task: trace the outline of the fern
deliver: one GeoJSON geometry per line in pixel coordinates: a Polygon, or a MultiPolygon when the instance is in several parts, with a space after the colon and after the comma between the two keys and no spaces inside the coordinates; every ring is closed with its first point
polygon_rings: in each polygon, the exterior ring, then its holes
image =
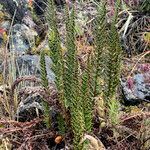
{"type": "Polygon", "coordinates": [[[69,16],[69,9],[66,3],[66,31],[67,33],[66,37],[66,41],[67,55],[65,61],[66,61],[66,65],[64,78],[64,82],[65,98],[65,106],[67,107],[69,106],[71,102],[72,92],[72,84],[75,66],[75,57],[76,53],[75,36],[75,30],[74,25],[75,27],[74,19],[75,15],[74,4],[73,7],[71,14],[69,16]]]}
{"type": "MultiPolygon", "coordinates": [[[[67,53],[64,59],[62,58],[60,43],[60,39],[57,26],[56,19],[55,9],[53,0],[48,0],[48,9],[47,18],[49,26],[49,45],[51,52],[51,58],[53,62],[52,68],[56,76],[55,82],[58,89],[59,95],[60,100],[65,113],[66,113],[66,109],[70,111],[71,119],[71,128],[73,132],[74,136],[74,149],[79,150],[84,148],[84,144],[80,144],[80,140],[81,140],[85,131],[90,132],[92,131],[92,112],[94,103],[93,98],[99,96],[103,92],[105,103],[109,107],[110,117],[114,116],[113,109],[117,108],[113,100],[111,99],[115,99],[117,86],[119,82],[120,68],[121,49],[120,48],[118,35],[115,26],[117,14],[117,10],[111,27],[111,31],[109,33],[108,30],[106,20],[106,3],[104,0],[98,8],[98,16],[95,23],[95,28],[94,32],[95,38],[95,48],[94,57],[89,58],[86,69],[80,77],[78,72],[79,66],[76,56],[75,33],[75,4],[73,3],[72,11],[69,14],[69,8],[66,3],[65,15],[66,13],[66,43],[67,53]],[[105,89],[101,82],[104,81],[105,85],[105,89]],[[106,61],[104,56],[108,56],[106,61]]],[[[62,118],[57,117],[61,126],[62,118]]],[[[60,129],[63,131],[65,129],[60,129]]],[[[65,121],[67,122],[67,118],[65,121]]],[[[59,127],[62,128],[62,126],[59,127]]]]}
{"type": "Polygon", "coordinates": [[[100,118],[104,119],[105,117],[105,113],[104,108],[105,102],[103,97],[103,84],[105,76],[104,75],[104,69],[106,66],[106,57],[105,57],[107,49],[107,31],[106,8],[106,1],[102,0],[101,2],[97,4],[97,13],[98,11],[97,17],[95,21],[94,35],[95,43],[95,48],[93,60],[93,75],[94,83],[92,84],[93,88],[93,95],[95,100],[94,102],[97,106],[97,113],[98,113],[100,118]]]}
{"type": "Polygon", "coordinates": [[[120,45],[119,36],[115,24],[116,26],[117,17],[118,13],[118,9],[120,5],[120,0],[117,0],[116,5],[116,9],[113,20],[111,24],[111,26],[110,30],[108,34],[108,42],[107,40],[108,46],[108,52],[107,59],[106,74],[107,75],[105,79],[106,83],[107,86],[105,90],[105,94],[108,100],[110,100],[114,98],[116,93],[116,89],[119,83],[120,76],[121,64],[121,58],[122,50],[120,45]]]}
{"type": "Polygon", "coordinates": [[[78,63],[76,59],[75,64],[75,71],[73,76],[72,85],[72,93],[70,109],[71,117],[71,124],[74,135],[74,149],[79,150],[83,148],[83,144],[80,144],[81,138],[82,138],[85,131],[85,126],[83,110],[83,103],[81,95],[81,88],[79,80],[78,63]]]}
{"type": "MultiPolygon", "coordinates": [[[[52,69],[55,74],[55,83],[58,90],[59,101],[60,101],[62,107],[63,113],[63,117],[66,121],[67,124],[69,124],[67,112],[65,107],[64,90],[63,76],[64,72],[64,63],[62,53],[61,47],[60,36],[58,30],[56,16],[54,2],[53,0],[48,0],[47,5],[47,12],[46,16],[49,27],[49,35],[48,40],[49,38],[50,57],[51,58],[53,63],[52,68],[52,69]]],[[[64,122],[60,122],[57,124],[64,124],[64,122]]]]}
{"type": "Polygon", "coordinates": [[[111,25],[107,40],[108,48],[107,60],[106,67],[105,71],[106,75],[104,79],[105,83],[104,95],[106,104],[107,107],[108,105],[108,114],[112,124],[114,124],[118,123],[118,113],[119,103],[116,98],[117,89],[119,82],[121,70],[121,61],[122,51],[119,39],[119,36],[115,25],[116,25],[117,20],[118,16],[118,12],[120,4],[120,0],[117,0],[116,4],[116,8],[115,12],[111,25]]]}
{"type": "Polygon", "coordinates": [[[78,67],[78,63],[76,59],[76,54],[75,35],[75,4],[73,4],[73,8],[72,9],[71,14],[69,14],[69,8],[67,4],[66,7],[66,33],[67,31],[66,39],[67,55],[65,61],[66,61],[66,65],[64,79],[64,86],[66,103],[65,103],[67,108],[68,107],[70,108],[71,120],[71,125],[74,135],[74,149],[80,149],[82,148],[82,144],[80,144],[80,141],[83,136],[83,134],[85,130],[84,116],[83,111],[81,95],[81,91],[79,79],[78,67]]]}
{"type": "Polygon", "coordinates": [[[92,65],[90,56],[89,55],[87,62],[87,67],[85,71],[83,72],[82,77],[81,94],[82,92],[83,110],[84,115],[85,127],[86,131],[90,133],[92,130],[92,124],[93,112],[92,108],[93,110],[93,93],[92,80],[93,82],[92,77],[92,65]]]}
{"type": "Polygon", "coordinates": [[[110,30],[107,26],[106,15],[106,1],[101,1],[101,3],[99,7],[98,8],[98,16],[96,20],[96,25],[94,34],[95,36],[95,59],[96,61],[94,67],[95,65],[95,96],[96,96],[100,97],[97,102],[99,105],[103,103],[102,101],[104,101],[105,108],[106,107],[108,107],[108,112],[105,114],[104,110],[103,109],[104,106],[98,106],[99,112],[97,113],[102,114],[106,115],[100,117],[106,117],[107,114],[113,125],[117,122],[118,107],[119,107],[118,101],[116,101],[116,97],[117,87],[119,83],[120,74],[121,66],[121,52],[122,52],[119,39],[118,33],[116,27],[115,27],[117,19],[118,11],[120,4],[120,0],[117,0],[115,13],[111,23],[110,30]]]}
{"type": "MultiPolygon", "coordinates": [[[[61,45],[60,38],[57,25],[56,18],[54,2],[53,0],[48,0],[47,5],[47,12],[46,16],[49,27],[49,41],[50,53],[51,51],[50,56],[51,57],[53,64],[52,69],[56,76],[56,78],[55,82],[57,86],[58,90],[64,89],[62,88],[63,82],[62,76],[63,72],[63,67],[64,69],[63,62],[62,53],[61,49],[61,45]]],[[[63,93],[63,92],[64,91],[60,92],[63,93]]],[[[63,100],[63,99],[64,98],[60,99],[63,100]]]]}
{"type": "Polygon", "coordinates": [[[100,92],[101,90],[100,91],[101,86],[100,88],[100,83],[99,81],[101,80],[102,72],[104,66],[103,59],[103,55],[105,51],[106,43],[107,34],[106,29],[106,3],[107,2],[103,1],[98,5],[98,8],[97,6],[98,15],[95,22],[94,37],[95,35],[95,45],[94,60],[95,58],[94,66],[95,70],[94,71],[94,77],[95,75],[94,80],[95,80],[94,89],[94,96],[96,96],[101,93],[100,92]]]}
{"type": "MultiPolygon", "coordinates": [[[[41,71],[41,76],[42,86],[48,90],[48,82],[46,68],[45,59],[45,55],[43,51],[42,50],[40,57],[40,71],[41,69],[40,73],[41,71]]],[[[47,102],[43,100],[44,114],[44,121],[46,124],[46,126],[50,128],[51,127],[50,110],[49,106],[47,102]]]]}

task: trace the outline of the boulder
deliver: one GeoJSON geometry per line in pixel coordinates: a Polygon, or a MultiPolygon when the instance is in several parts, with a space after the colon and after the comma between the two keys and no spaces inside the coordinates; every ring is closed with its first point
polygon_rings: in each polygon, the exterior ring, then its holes
{"type": "MultiPolygon", "coordinates": [[[[38,78],[40,78],[40,56],[36,55],[21,55],[23,56],[19,56],[16,60],[17,72],[16,70],[17,77],[23,76],[26,75],[33,75],[37,77],[38,78]]],[[[46,63],[47,77],[50,82],[53,82],[55,78],[54,74],[51,69],[52,62],[50,58],[50,57],[47,56],[45,57],[46,63]]]]}
{"type": "Polygon", "coordinates": [[[24,24],[15,24],[12,28],[12,35],[10,39],[10,51],[16,51],[20,53],[24,53],[26,52],[35,45],[35,37],[38,35],[36,31],[32,29],[31,29],[27,26],[24,24]]]}
{"type": "MultiPolygon", "coordinates": [[[[150,102],[150,71],[146,71],[139,73],[135,74],[131,77],[126,80],[122,80],[121,82],[123,95],[124,99],[124,103],[127,105],[134,105],[139,103],[143,101],[150,102]]],[[[150,67],[149,64],[148,66],[150,67]]]]}
{"type": "Polygon", "coordinates": [[[16,10],[15,20],[13,21],[20,23],[21,23],[22,20],[24,16],[28,9],[27,7],[27,3],[26,0],[0,0],[0,4],[3,5],[4,9],[11,15],[11,19],[14,15],[14,14],[16,10]]]}

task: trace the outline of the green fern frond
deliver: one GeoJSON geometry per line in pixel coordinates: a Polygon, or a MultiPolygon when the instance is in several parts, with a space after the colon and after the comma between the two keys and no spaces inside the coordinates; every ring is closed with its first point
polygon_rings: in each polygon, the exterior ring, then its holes
{"type": "Polygon", "coordinates": [[[76,49],[75,40],[75,21],[74,23],[75,18],[75,14],[74,5],[73,6],[71,14],[69,14],[69,8],[67,4],[66,5],[66,14],[65,12],[66,16],[66,44],[67,52],[66,56],[67,54],[65,61],[66,61],[65,65],[66,65],[64,78],[64,82],[65,98],[65,106],[67,107],[69,106],[71,102],[72,92],[72,84],[75,66],[76,49]]]}
{"type": "Polygon", "coordinates": [[[47,5],[47,12],[46,16],[49,28],[49,34],[48,36],[50,52],[50,56],[52,60],[53,64],[52,69],[56,76],[56,78],[55,82],[57,86],[58,90],[62,89],[62,84],[63,80],[62,82],[63,66],[64,68],[63,63],[63,61],[61,47],[60,36],[58,30],[56,18],[56,16],[54,2],[53,0],[48,0],[47,5]]]}
{"type": "MultiPolygon", "coordinates": [[[[54,0],[48,0],[47,5],[47,12],[46,16],[49,28],[49,36],[48,36],[50,52],[50,58],[51,58],[53,63],[52,68],[53,71],[55,75],[55,83],[58,90],[58,97],[63,111],[62,115],[65,120],[66,124],[69,124],[69,120],[66,108],[65,109],[64,87],[64,83],[63,79],[64,73],[64,62],[62,54],[61,45],[60,37],[57,25],[57,21],[55,8],[56,9],[54,5],[54,0]]],[[[63,122],[59,122],[60,121],[62,121],[62,119],[58,119],[58,124],[65,124],[64,121],[63,122]]],[[[62,130],[61,132],[63,132],[62,130]]]]}
{"type": "MultiPolygon", "coordinates": [[[[107,26],[107,23],[106,18],[107,20],[106,13],[106,1],[102,0],[100,5],[98,9],[98,16],[96,20],[95,37],[95,57],[96,61],[95,66],[96,69],[95,74],[95,96],[101,95],[100,96],[99,101],[103,100],[106,108],[107,106],[108,108],[108,112],[104,115],[109,115],[112,124],[113,123],[117,120],[118,108],[118,101],[116,101],[117,85],[118,87],[119,82],[121,66],[121,54],[122,52],[119,39],[118,33],[115,25],[116,25],[118,14],[120,4],[120,0],[117,0],[115,13],[111,23],[110,30],[107,26]]],[[[98,102],[98,105],[102,103],[98,102]]],[[[103,113],[105,112],[100,112],[103,113]]]]}
{"type": "MultiPolygon", "coordinates": [[[[48,89],[48,82],[46,68],[45,58],[45,54],[42,50],[40,57],[40,70],[41,78],[42,86],[46,89],[48,89]]],[[[44,121],[46,125],[46,126],[50,128],[51,126],[50,111],[50,110],[49,106],[47,102],[43,100],[44,115],[44,121]]]]}
{"type": "Polygon", "coordinates": [[[115,125],[119,123],[119,115],[118,117],[119,114],[118,109],[119,111],[119,106],[120,106],[118,101],[116,100],[118,99],[110,99],[112,100],[108,101],[108,106],[109,110],[108,108],[109,119],[112,125],[115,125]]]}
{"type": "Polygon", "coordinates": [[[101,115],[100,117],[104,119],[105,115],[105,112],[103,108],[102,107],[102,103],[104,108],[105,103],[104,99],[99,97],[102,97],[103,93],[103,84],[105,76],[104,73],[106,65],[106,55],[105,57],[107,50],[107,28],[106,11],[106,1],[102,0],[97,6],[97,13],[98,11],[97,17],[95,21],[94,36],[95,40],[94,42],[95,48],[93,60],[93,75],[94,83],[92,84],[93,88],[93,96],[95,100],[94,101],[95,104],[98,105],[97,108],[97,113],[101,115]]]}
{"type": "Polygon", "coordinates": [[[76,56],[77,48],[76,50],[75,39],[75,4],[73,4],[73,7],[71,12],[69,15],[69,8],[67,4],[66,7],[66,44],[67,52],[65,61],[66,69],[65,67],[64,84],[65,96],[66,102],[66,106],[70,108],[71,120],[71,125],[74,135],[74,149],[78,150],[82,149],[83,145],[79,143],[81,142],[80,141],[83,136],[85,129],[84,117],[83,110],[83,104],[81,94],[81,89],[80,85],[78,68],[79,68],[76,56]]]}
{"type": "Polygon", "coordinates": [[[98,5],[97,12],[98,10],[98,15],[95,21],[95,27],[94,31],[95,41],[95,50],[94,54],[95,56],[94,60],[95,59],[94,65],[95,71],[94,69],[95,75],[95,82],[94,95],[97,96],[100,92],[100,90],[101,92],[100,87],[101,89],[99,81],[102,76],[102,71],[104,66],[103,59],[104,56],[103,56],[105,52],[105,47],[107,47],[106,44],[107,35],[106,28],[106,3],[107,2],[103,1],[98,5]]]}
{"type": "Polygon", "coordinates": [[[116,3],[116,9],[115,14],[113,20],[111,24],[111,27],[108,36],[108,50],[107,61],[106,76],[105,80],[107,85],[106,89],[107,89],[105,93],[108,100],[109,100],[113,99],[115,94],[116,94],[116,90],[119,83],[121,67],[121,61],[122,51],[120,43],[119,37],[116,26],[115,26],[116,24],[118,12],[120,1],[121,0],[118,0],[116,3]]]}
{"type": "Polygon", "coordinates": [[[105,69],[105,74],[104,83],[105,81],[104,98],[105,102],[108,107],[108,114],[112,124],[115,124],[119,122],[118,117],[119,102],[118,102],[116,97],[117,93],[117,90],[119,83],[121,71],[121,67],[122,51],[120,43],[119,36],[117,31],[116,24],[118,16],[118,12],[120,4],[120,0],[117,0],[116,4],[116,8],[113,20],[112,21],[110,31],[108,32],[107,45],[108,43],[107,54],[107,61],[105,69]]]}
{"type": "Polygon", "coordinates": [[[41,51],[40,60],[41,76],[42,86],[47,89],[48,87],[48,82],[47,75],[46,66],[45,59],[45,55],[44,51],[41,51]]]}
{"type": "Polygon", "coordinates": [[[84,111],[82,98],[81,95],[81,88],[79,80],[78,63],[76,59],[75,64],[75,68],[73,77],[72,86],[72,97],[70,97],[71,99],[70,109],[71,117],[71,125],[73,130],[74,136],[74,149],[79,150],[83,148],[83,144],[80,144],[80,142],[82,138],[85,131],[85,127],[84,116],[83,111],[84,111]]]}
{"type": "Polygon", "coordinates": [[[83,107],[84,119],[85,123],[85,127],[86,131],[90,133],[92,130],[92,126],[93,110],[93,93],[92,80],[93,82],[92,74],[92,70],[91,59],[89,55],[87,62],[87,67],[85,71],[83,72],[82,77],[82,82],[81,89],[82,95],[83,107]]]}

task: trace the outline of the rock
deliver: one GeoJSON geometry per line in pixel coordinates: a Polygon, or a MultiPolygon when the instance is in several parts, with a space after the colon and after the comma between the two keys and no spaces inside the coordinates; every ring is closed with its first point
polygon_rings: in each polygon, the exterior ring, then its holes
{"type": "Polygon", "coordinates": [[[138,103],[144,101],[150,102],[150,71],[147,72],[139,73],[138,73],[134,75],[134,76],[130,78],[126,81],[122,81],[121,83],[122,87],[122,91],[124,96],[124,103],[128,105],[129,104],[133,105],[138,103]]]}
{"type": "MultiPolygon", "coordinates": [[[[26,75],[34,75],[39,78],[40,78],[40,65],[39,60],[40,62],[40,56],[36,55],[24,55],[19,57],[18,57],[16,61],[16,66],[18,66],[17,69],[17,77],[23,76],[26,75]]],[[[52,64],[52,62],[50,58],[51,57],[46,56],[45,59],[46,59],[46,63],[47,77],[50,82],[53,82],[55,77],[54,74],[50,68],[52,64]]]]}
{"type": "MultiPolygon", "coordinates": [[[[36,14],[37,15],[44,15],[42,14],[46,11],[47,1],[48,0],[36,0],[36,3],[33,3],[33,7],[36,14]]],[[[57,6],[63,6],[63,5],[65,2],[65,0],[54,0],[54,1],[57,6]]]]}
{"type": "Polygon", "coordinates": [[[40,96],[40,94],[39,96],[36,92],[36,94],[30,95],[25,99],[22,99],[18,107],[16,116],[16,120],[20,121],[21,122],[30,121],[37,117],[39,117],[43,114],[42,99],[40,96]]]}
{"type": "Polygon", "coordinates": [[[32,29],[31,29],[27,26],[24,24],[15,24],[12,29],[12,35],[10,39],[10,51],[16,51],[20,53],[24,53],[28,50],[35,45],[35,37],[38,35],[37,32],[32,29]]]}
{"type": "Polygon", "coordinates": [[[0,24],[1,28],[6,29],[4,30],[9,30],[10,28],[10,23],[11,25],[10,21],[6,21],[8,20],[4,21],[0,24]]]}
{"type": "Polygon", "coordinates": [[[44,11],[45,12],[47,0],[37,0],[36,3],[33,3],[33,7],[36,14],[39,15],[43,15],[44,11]]]}
{"type": "Polygon", "coordinates": [[[31,15],[29,14],[31,13],[26,13],[23,19],[22,18],[22,22],[30,28],[32,28],[32,29],[37,27],[37,26],[33,20],[31,15]]]}
{"type": "Polygon", "coordinates": [[[13,21],[20,23],[21,23],[24,16],[28,9],[27,8],[27,1],[25,0],[0,0],[0,4],[4,6],[2,7],[11,15],[11,19],[14,15],[14,14],[16,10],[15,20],[13,21]]]}
{"type": "MultiPolygon", "coordinates": [[[[16,9],[15,21],[14,19],[15,23],[22,23],[22,19],[24,18],[26,14],[29,10],[29,7],[33,7],[34,11],[36,14],[37,15],[43,15],[43,14],[46,10],[46,6],[47,0],[37,0],[32,2],[32,4],[30,4],[29,0],[0,0],[0,3],[3,7],[11,16],[11,19],[14,15],[16,9]]],[[[55,0],[55,4],[58,6],[62,6],[65,2],[65,0],[55,0]]]]}

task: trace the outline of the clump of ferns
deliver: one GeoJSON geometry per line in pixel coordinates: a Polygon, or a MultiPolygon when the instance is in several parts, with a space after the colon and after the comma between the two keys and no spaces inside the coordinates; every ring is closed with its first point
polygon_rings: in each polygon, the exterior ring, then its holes
{"type": "Polygon", "coordinates": [[[101,116],[99,117],[104,117],[106,120],[107,116],[108,116],[111,123],[113,125],[118,123],[118,112],[119,104],[116,98],[117,89],[119,82],[121,66],[121,54],[122,52],[119,39],[118,33],[116,27],[116,23],[120,1],[121,0],[117,0],[116,5],[116,10],[114,16],[114,17],[111,23],[110,28],[107,26],[106,15],[106,2],[102,1],[100,8],[98,10],[98,16],[96,20],[95,35],[95,54],[96,58],[95,67],[97,71],[96,70],[95,77],[95,91],[97,91],[95,97],[98,97],[98,104],[102,105],[103,106],[98,106],[98,114],[102,114],[105,116],[101,116]],[[107,110],[101,109],[105,107],[105,108],[107,110]]]}
{"type": "MultiPolygon", "coordinates": [[[[69,110],[71,118],[70,117],[71,128],[73,132],[74,136],[74,149],[82,149],[84,146],[84,144],[79,143],[85,132],[91,132],[92,128],[93,105],[94,103],[93,97],[98,98],[102,95],[105,105],[108,109],[108,114],[112,124],[116,124],[116,114],[118,113],[117,110],[116,91],[119,81],[121,58],[121,51],[120,44],[117,31],[115,26],[117,15],[115,15],[111,27],[110,31],[108,31],[107,23],[106,18],[106,4],[104,1],[98,10],[99,14],[96,22],[95,35],[95,49],[94,56],[90,56],[87,62],[86,69],[79,75],[79,63],[76,56],[75,33],[75,2],[73,5],[71,13],[67,4],[65,9],[66,13],[66,44],[67,52],[64,58],[61,53],[60,40],[56,20],[55,9],[54,5],[53,0],[48,0],[48,11],[47,18],[49,25],[49,44],[51,52],[51,58],[53,62],[53,66],[52,68],[56,76],[55,82],[58,90],[59,95],[59,99],[65,111],[69,110]],[[117,113],[113,114],[115,110],[117,113]]],[[[120,1],[118,0],[117,5],[120,1]]]]}
{"type": "MultiPolygon", "coordinates": [[[[73,1],[73,6],[71,12],[67,3],[66,4],[65,10],[66,18],[66,44],[67,52],[65,57],[62,56],[61,51],[60,43],[60,39],[57,26],[56,19],[55,9],[53,0],[48,0],[48,5],[47,18],[49,26],[49,43],[51,54],[51,58],[53,62],[53,64],[52,68],[56,76],[55,82],[58,90],[59,99],[61,102],[62,106],[64,110],[65,115],[67,110],[68,111],[70,116],[70,118],[66,119],[66,126],[67,124],[70,129],[69,125],[71,125],[71,131],[73,132],[74,136],[74,149],[82,149],[84,145],[80,143],[80,141],[83,136],[84,132],[91,132],[92,128],[92,102],[91,97],[92,93],[91,86],[89,86],[91,77],[90,74],[90,69],[87,69],[82,75],[82,77],[79,73],[79,63],[77,57],[77,51],[75,43],[75,4],[73,1]]],[[[91,67],[90,63],[91,61],[90,60],[87,68],[91,67]]],[[[68,114],[62,117],[67,118],[68,114]]]]}

